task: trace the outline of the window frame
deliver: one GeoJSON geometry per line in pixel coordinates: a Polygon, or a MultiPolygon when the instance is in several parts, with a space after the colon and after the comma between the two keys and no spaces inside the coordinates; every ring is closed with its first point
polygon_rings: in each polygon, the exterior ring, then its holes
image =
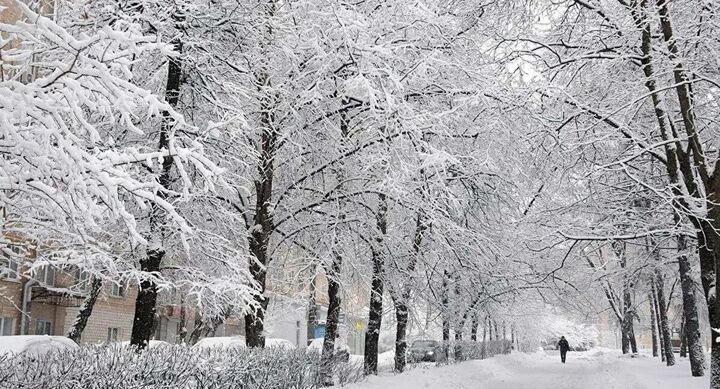
{"type": "Polygon", "coordinates": [[[14,334],[15,318],[13,317],[0,317],[0,336],[13,336],[14,334]],[[6,332],[9,327],[9,331],[6,335],[6,332]]]}
{"type": "Polygon", "coordinates": [[[120,336],[120,328],[118,327],[108,327],[107,330],[107,335],[106,340],[108,343],[113,342],[117,342],[120,336]]]}
{"type": "Polygon", "coordinates": [[[121,298],[125,297],[126,292],[126,288],[124,283],[120,282],[120,283],[113,282],[111,285],[110,292],[110,296],[113,297],[117,298],[121,298]]]}
{"type": "Polygon", "coordinates": [[[74,275],[75,281],[75,287],[78,291],[83,292],[88,292],[90,288],[90,278],[91,278],[89,273],[79,268],[77,268],[74,275]]]}
{"type": "MultiPolygon", "coordinates": [[[[3,263],[8,263],[6,268],[10,271],[6,273],[0,273],[0,279],[4,280],[13,281],[20,281],[20,263],[17,259],[10,255],[5,252],[5,250],[1,250],[0,249],[3,263]]],[[[20,246],[12,244],[8,244],[8,249],[18,256],[22,256],[20,246]]]]}
{"type": "Polygon", "coordinates": [[[38,319],[36,320],[35,331],[35,335],[52,335],[53,326],[52,321],[43,319],[38,319]],[[43,331],[37,331],[39,330],[41,325],[43,326],[43,331]]]}
{"type": "Polygon", "coordinates": [[[54,268],[48,264],[43,266],[39,270],[35,272],[34,279],[38,281],[44,286],[55,287],[55,277],[56,273],[54,268]],[[48,283],[48,275],[51,275],[51,278],[48,283]]]}

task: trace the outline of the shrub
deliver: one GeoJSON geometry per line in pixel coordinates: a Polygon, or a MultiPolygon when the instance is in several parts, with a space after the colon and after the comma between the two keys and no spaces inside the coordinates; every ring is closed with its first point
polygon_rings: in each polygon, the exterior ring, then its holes
{"type": "MultiPolygon", "coordinates": [[[[52,352],[40,357],[22,356],[0,357],[0,388],[44,389],[159,388],[201,389],[231,388],[254,389],[313,389],[321,386],[321,373],[320,358],[317,353],[302,350],[264,349],[210,349],[198,350],[180,346],[154,348],[138,353],[128,348],[97,346],[86,346],[74,351],[52,352]]],[[[336,373],[336,381],[342,384],[359,380],[362,376],[360,367],[333,360],[332,371],[336,373]]]]}

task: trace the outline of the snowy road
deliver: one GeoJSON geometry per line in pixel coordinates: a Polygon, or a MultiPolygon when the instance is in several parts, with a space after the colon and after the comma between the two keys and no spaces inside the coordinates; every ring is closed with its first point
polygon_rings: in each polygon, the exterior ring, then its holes
{"type": "Polygon", "coordinates": [[[689,374],[689,367],[686,360],[679,361],[678,365],[667,369],[658,359],[648,358],[623,358],[614,350],[597,350],[586,353],[569,353],[567,365],[560,364],[559,356],[540,354],[515,354],[508,356],[502,356],[483,361],[472,361],[456,365],[437,367],[432,366],[417,368],[401,375],[382,375],[348,387],[352,389],[418,389],[422,388],[443,389],[617,389],[703,389],[709,387],[707,378],[692,378],[689,374]]]}

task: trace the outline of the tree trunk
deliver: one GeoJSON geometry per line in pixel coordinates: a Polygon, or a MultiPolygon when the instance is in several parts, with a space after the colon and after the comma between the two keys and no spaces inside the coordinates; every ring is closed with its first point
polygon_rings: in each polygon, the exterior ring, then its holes
{"type": "Polygon", "coordinates": [[[660,319],[660,327],[662,335],[663,347],[665,354],[665,361],[668,367],[676,364],[671,342],[671,334],[668,321],[667,312],[667,306],[664,295],[664,279],[659,270],[656,270],[656,278],[658,303],[658,307],[660,319]]]}
{"type": "Polygon", "coordinates": [[[625,320],[623,320],[620,327],[621,333],[621,345],[622,353],[627,355],[630,351],[630,342],[629,329],[625,320]]]}
{"type": "Polygon", "coordinates": [[[681,358],[686,358],[687,356],[687,337],[685,333],[686,328],[685,327],[685,321],[684,314],[681,318],[680,337],[681,342],[680,345],[680,349],[679,354],[681,358]]]}
{"type": "MultiPolygon", "coordinates": [[[[382,321],[383,305],[383,293],[382,266],[383,259],[380,253],[373,252],[373,270],[370,300],[368,325],[365,340],[364,367],[364,371],[366,375],[373,374],[377,374],[378,354],[379,339],[382,321]]],[[[396,309],[396,317],[398,312],[396,309]]]]}
{"type": "Polygon", "coordinates": [[[178,337],[179,343],[185,344],[188,333],[187,324],[187,312],[185,299],[181,297],[181,316],[178,331],[178,337]]]}
{"type": "Polygon", "coordinates": [[[73,323],[68,333],[67,337],[76,343],[79,344],[83,332],[87,324],[89,318],[93,310],[96,301],[102,289],[102,279],[95,277],[93,277],[90,290],[81,307],[74,322],[73,323]]]}
{"type": "Polygon", "coordinates": [[[265,295],[266,272],[264,266],[252,259],[249,267],[250,273],[261,289],[259,294],[255,295],[254,299],[257,306],[252,312],[245,315],[244,319],[246,343],[246,347],[265,347],[264,326],[264,315],[269,302],[265,295]]]}
{"type": "Polygon", "coordinates": [[[450,331],[450,323],[449,300],[449,280],[450,276],[449,272],[445,269],[444,273],[442,289],[442,297],[441,301],[442,307],[442,328],[443,350],[445,357],[449,359],[450,331]]]}
{"type": "Polygon", "coordinates": [[[705,363],[703,347],[701,343],[699,317],[697,310],[697,304],[695,292],[695,283],[692,279],[691,271],[691,267],[688,256],[686,255],[687,245],[684,235],[679,235],[677,239],[679,254],[678,259],[682,293],[683,309],[683,330],[681,334],[684,343],[688,348],[692,376],[703,376],[705,363]]]}
{"type": "MultiPolygon", "coordinates": [[[[394,368],[396,372],[402,372],[406,365],[407,339],[407,327],[409,315],[409,309],[408,305],[411,295],[411,283],[409,282],[402,286],[402,291],[399,299],[395,298],[393,300],[395,305],[396,315],[396,336],[395,347],[394,368]]],[[[425,232],[428,227],[425,220],[424,214],[421,210],[417,215],[415,230],[413,238],[413,252],[406,270],[407,274],[413,274],[415,268],[419,257],[421,253],[421,248],[425,232]]]]}
{"type": "Polygon", "coordinates": [[[471,326],[471,341],[476,342],[477,342],[477,333],[479,324],[478,315],[476,312],[473,316],[471,326]]]}
{"type": "Polygon", "coordinates": [[[687,243],[684,235],[679,235],[677,239],[679,255],[678,258],[678,264],[680,268],[680,285],[682,290],[683,308],[683,331],[680,333],[690,355],[690,370],[694,378],[705,375],[705,354],[703,351],[700,336],[700,321],[697,310],[697,301],[695,295],[695,283],[692,278],[692,270],[690,266],[690,260],[686,254],[687,247],[687,243]]]}
{"type": "MultiPolygon", "coordinates": [[[[163,210],[154,202],[151,208],[149,223],[150,231],[149,246],[146,252],[146,257],[140,260],[140,268],[146,275],[139,285],[135,308],[133,324],[130,344],[140,350],[146,347],[152,335],[155,319],[157,296],[157,285],[150,274],[158,274],[165,251],[162,240],[167,233],[163,218],[163,210]]],[[[166,82],[165,99],[171,107],[176,108],[178,104],[182,82],[182,60],[183,44],[179,37],[172,41],[173,48],[180,55],[170,57],[168,63],[168,72],[166,82]]],[[[169,151],[170,145],[170,132],[175,123],[168,111],[162,111],[163,116],[158,146],[159,150],[169,151]]],[[[172,155],[168,154],[163,157],[161,170],[158,181],[164,190],[170,189],[171,179],[171,171],[174,159],[172,155]]],[[[183,17],[177,9],[172,17],[177,25],[183,22],[183,17]]],[[[166,199],[167,195],[163,190],[157,194],[162,199],[166,199]]]]}
{"type": "Polygon", "coordinates": [[[483,337],[481,351],[481,359],[485,359],[487,355],[487,346],[489,322],[489,318],[487,315],[484,320],[483,327],[483,337]]]}
{"type": "Polygon", "coordinates": [[[492,341],[493,339],[494,341],[493,334],[492,321],[488,316],[487,320],[488,336],[488,340],[492,341]]]}
{"type": "Polygon", "coordinates": [[[657,326],[655,306],[655,301],[652,292],[650,292],[648,297],[650,308],[651,331],[652,347],[652,356],[657,358],[658,354],[658,345],[657,330],[657,326]]]}
{"type": "Polygon", "coordinates": [[[631,350],[633,354],[638,354],[638,350],[637,343],[634,331],[634,327],[631,321],[630,332],[630,342],[631,350]]]}
{"type": "Polygon", "coordinates": [[[322,372],[325,386],[333,386],[333,364],[335,352],[335,344],[336,340],[339,336],[338,329],[341,305],[340,286],[340,279],[342,264],[342,257],[340,253],[334,252],[333,262],[327,271],[328,287],[328,296],[329,302],[326,323],[326,331],[324,339],[321,360],[322,372]]]}
{"type": "Polygon", "coordinates": [[[658,302],[657,293],[657,287],[654,275],[651,279],[651,289],[653,300],[655,307],[656,316],[656,320],[658,328],[658,336],[660,352],[662,362],[665,362],[665,356],[666,358],[665,349],[665,343],[664,334],[661,328],[660,311],[660,307],[658,302]]]}
{"type": "Polygon", "coordinates": [[[378,366],[378,356],[379,340],[381,328],[383,311],[384,277],[384,253],[383,244],[385,235],[387,232],[387,213],[388,209],[386,196],[380,193],[378,211],[376,215],[376,220],[378,231],[376,237],[377,247],[371,249],[373,262],[368,325],[365,341],[364,370],[366,375],[373,374],[377,374],[378,366]]]}
{"type": "Polygon", "coordinates": [[[316,282],[317,276],[315,273],[315,268],[313,268],[313,274],[311,283],[310,288],[308,300],[308,306],[307,310],[308,312],[307,335],[307,344],[309,345],[315,337],[315,330],[317,323],[317,315],[316,292],[316,282]]]}
{"type": "Polygon", "coordinates": [[[464,358],[462,350],[463,332],[461,327],[457,329],[456,330],[454,336],[455,343],[454,348],[454,360],[457,361],[462,361],[465,359],[464,358]]]}
{"type": "MultiPolygon", "coordinates": [[[[266,269],[271,260],[268,254],[268,245],[274,229],[271,209],[274,174],[274,163],[277,150],[277,132],[274,127],[274,121],[273,107],[274,103],[270,102],[265,106],[261,115],[261,122],[263,126],[260,145],[260,159],[258,169],[259,178],[254,182],[256,193],[255,213],[249,236],[249,249],[253,256],[249,261],[249,269],[252,276],[259,288],[260,293],[255,296],[256,309],[245,316],[246,343],[248,347],[264,347],[265,343],[264,332],[264,315],[269,303],[268,299],[265,295],[266,283],[266,269]]],[[[264,76],[259,81],[263,85],[269,86],[270,81],[264,76]]]]}

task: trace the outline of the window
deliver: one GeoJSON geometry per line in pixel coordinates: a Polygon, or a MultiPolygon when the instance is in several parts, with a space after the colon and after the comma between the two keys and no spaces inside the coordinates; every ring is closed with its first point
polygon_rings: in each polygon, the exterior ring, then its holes
{"type": "Polygon", "coordinates": [[[118,340],[119,336],[119,328],[113,327],[111,327],[107,329],[107,342],[115,342],[118,340]]]}
{"type": "Polygon", "coordinates": [[[10,317],[5,317],[7,318],[0,318],[0,336],[9,336],[13,335],[14,325],[14,319],[10,317]]]}
{"type": "Polygon", "coordinates": [[[77,269],[75,272],[76,285],[75,286],[78,291],[87,292],[89,289],[89,275],[87,272],[80,270],[82,269],[77,269]]]}
{"type": "Polygon", "coordinates": [[[36,272],[34,278],[42,284],[46,286],[54,286],[54,278],[55,274],[54,272],[54,268],[49,265],[45,265],[36,272]]]}
{"type": "Polygon", "coordinates": [[[113,283],[111,289],[111,295],[114,297],[123,297],[125,294],[125,286],[121,283],[113,283]]]}
{"type": "Polygon", "coordinates": [[[0,256],[0,278],[15,280],[19,280],[19,263],[18,259],[13,257],[10,252],[19,256],[21,251],[19,246],[12,245],[2,249],[2,256],[0,256]]]}
{"type": "Polygon", "coordinates": [[[52,325],[50,321],[46,320],[37,320],[36,325],[36,329],[35,334],[38,335],[51,335],[52,325]]]}

